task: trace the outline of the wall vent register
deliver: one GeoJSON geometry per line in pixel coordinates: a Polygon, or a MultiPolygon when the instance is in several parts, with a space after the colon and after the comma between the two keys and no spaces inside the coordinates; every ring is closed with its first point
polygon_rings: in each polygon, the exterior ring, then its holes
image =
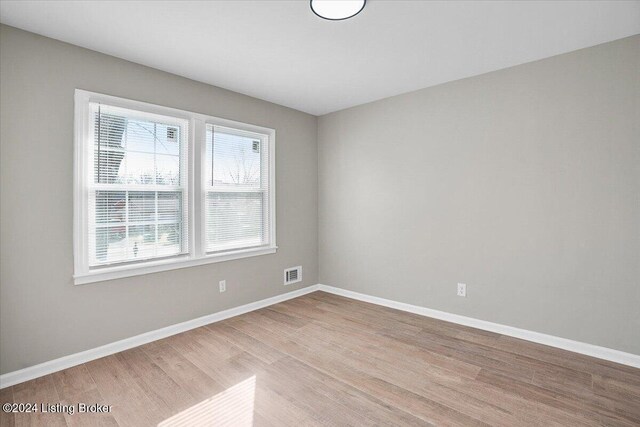
{"type": "Polygon", "coordinates": [[[284,284],[287,285],[298,282],[302,281],[302,268],[303,267],[299,266],[297,267],[289,268],[284,271],[284,284]]]}

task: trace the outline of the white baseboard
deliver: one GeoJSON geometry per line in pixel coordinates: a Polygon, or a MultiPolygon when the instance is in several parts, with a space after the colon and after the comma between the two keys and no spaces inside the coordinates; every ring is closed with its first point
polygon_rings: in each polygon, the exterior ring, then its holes
{"type": "Polygon", "coordinates": [[[320,288],[317,284],[279,295],[187,321],[145,333],[81,352],[73,354],[15,371],[0,375],[0,389],[14,385],[65,369],[141,345],[173,335],[262,308],[316,291],[320,288]]]}
{"type": "Polygon", "coordinates": [[[437,319],[497,333],[582,354],[633,367],[640,368],[640,355],[633,354],[591,344],[576,341],[527,330],[490,322],[477,319],[404,303],[320,284],[318,290],[366,302],[437,319]]]}
{"type": "Polygon", "coordinates": [[[320,290],[349,298],[463,325],[493,332],[574,352],[634,367],[640,368],[640,356],[590,344],[472,318],[368,295],[326,285],[318,284],[205,316],[145,333],[88,350],[70,355],[12,372],[0,375],[0,389],[27,381],[138,346],[173,335],[259,309],[320,290]]]}

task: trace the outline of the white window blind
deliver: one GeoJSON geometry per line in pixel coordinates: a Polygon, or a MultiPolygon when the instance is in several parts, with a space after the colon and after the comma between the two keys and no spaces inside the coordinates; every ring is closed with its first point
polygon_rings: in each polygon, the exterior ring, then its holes
{"type": "Polygon", "coordinates": [[[266,246],[270,246],[271,226],[269,156],[269,135],[228,127],[208,124],[206,130],[205,202],[205,250],[208,254],[266,246]]]}
{"type": "Polygon", "coordinates": [[[188,120],[116,107],[98,103],[89,103],[89,167],[91,174],[88,185],[88,267],[94,267],[173,256],[188,253],[188,177],[187,164],[189,125],[188,120]]]}

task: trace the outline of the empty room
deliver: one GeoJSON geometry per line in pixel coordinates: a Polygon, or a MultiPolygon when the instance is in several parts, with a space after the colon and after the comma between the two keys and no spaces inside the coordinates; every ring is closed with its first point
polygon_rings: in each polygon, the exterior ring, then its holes
{"type": "Polygon", "coordinates": [[[640,426],[640,1],[194,0],[0,1],[0,426],[234,426],[640,426]]]}

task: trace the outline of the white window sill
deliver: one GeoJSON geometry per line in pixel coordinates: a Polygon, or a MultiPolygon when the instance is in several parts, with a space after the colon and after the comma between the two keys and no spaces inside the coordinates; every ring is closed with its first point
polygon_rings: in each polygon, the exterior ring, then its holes
{"type": "Polygon", "coordinates": [[[189,258],[181,257],[155,261],[151,261],[141,264],[102,268],[86,273],[73,275],[74,284],[79,285],[97,282],[141,275],[158,272],[214,263],[256,256],[276,253],[277,246],[271,247],[264,247],[240,250],[218,254],[208,255],[198,258],[189,258]]]}

